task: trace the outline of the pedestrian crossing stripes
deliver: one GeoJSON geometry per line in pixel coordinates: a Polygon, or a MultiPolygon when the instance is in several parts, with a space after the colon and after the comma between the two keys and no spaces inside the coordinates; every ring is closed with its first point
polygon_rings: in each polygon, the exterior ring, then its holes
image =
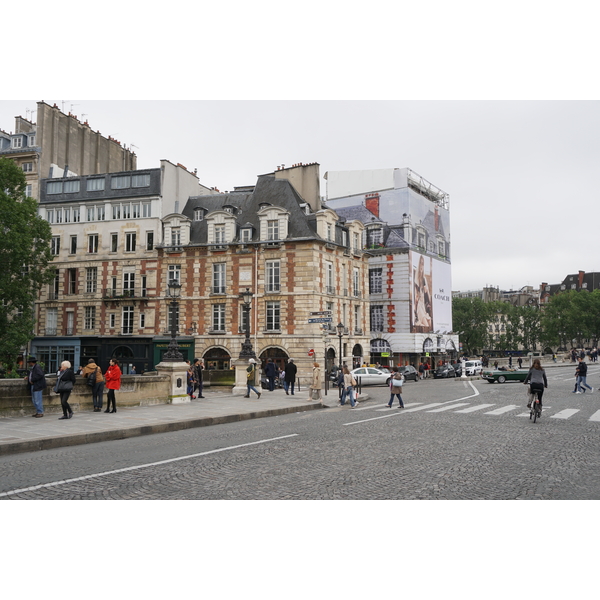
{"type": "MultiPolygon", "coordinates": [[[[480,412],[485,415],[498,416],[505,415],[526,418],[530,417],[530,410],[526,409],[521,413],[509,415],[515,411],[523,410],[524,406],[511,404],[497,407],[496,403],[488,403],[471,405],[467,402],[448,401],[444,402],[421,403],[417,402],[405,404],[405,409],[400,409],[396,404],[391,410],[387,405],[363,406],[355,410],[372,410],[387,413],[383,416],[364,419],[344,424],[351,425],[391,417],[397,417],[408,413],[421,411],[431,413],[451,412],[465,414],[480,412]]],[[[582,409],[566,408],[552,414],[548,411],[553,407],[544,405],[542,415],[547,418],[562,420],[567,420],[582,413],[582,409]]],[[[592,422],[600,422],[600,409],[586,419],[592,422]]]]}

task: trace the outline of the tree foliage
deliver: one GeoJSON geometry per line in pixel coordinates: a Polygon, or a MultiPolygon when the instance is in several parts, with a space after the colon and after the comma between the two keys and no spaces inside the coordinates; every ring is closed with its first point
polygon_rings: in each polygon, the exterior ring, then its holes
{"type": "Polygon", "coordinates": [[[37,215],[37,201],[25,195],[26,183],[24,173],[11,159],[0,157],[0,356],[0,363],[9,364],[15,361],[20,348],[31,339],[33,326],[33,305],[41,286],[52,281],[55,272],[50,265],[53,258],[50,251],[51,231],[50,225],[37,215]]]}
{"type": "Polygon", "coordinates": [[[454,298],[452,306],[453,331],[459,335],[459,339],[463,346],[463,351],[468,354],[477,354],[479,350],[483,349],[487,346],[488,336],[488,324],[490,312],[489,305],[485,303],[479,298],[454,298]]]}

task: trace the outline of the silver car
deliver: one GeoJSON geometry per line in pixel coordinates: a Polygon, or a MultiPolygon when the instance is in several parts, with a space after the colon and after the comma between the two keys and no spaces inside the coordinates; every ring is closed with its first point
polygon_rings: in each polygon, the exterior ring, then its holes
{"type": "Polygon", "coordinates": [[[360,376],[360,386],[379,385],[384,385],[389,386],[390,377],[390,373],[373,367],[362,367],[350,371],[357,381],[360,376]]]}

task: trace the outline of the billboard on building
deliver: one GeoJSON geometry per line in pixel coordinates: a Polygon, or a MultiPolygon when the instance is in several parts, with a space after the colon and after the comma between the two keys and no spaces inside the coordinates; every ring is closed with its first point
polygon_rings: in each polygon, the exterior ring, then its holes
{"type": "Polygon", "coordinates": [[[409,251],[409,291],[410,321],[411,333],[438,333],[443,334],[452,331],[451,273],[451,268],[449,264],[417,252],[409,251]]]}

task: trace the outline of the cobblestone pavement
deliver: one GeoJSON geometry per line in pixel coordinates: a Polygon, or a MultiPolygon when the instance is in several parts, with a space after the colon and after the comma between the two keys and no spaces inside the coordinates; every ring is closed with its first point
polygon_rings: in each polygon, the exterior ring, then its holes
{"type": "MultiPolygon", "coordinates": [[[[124,440],[1,457],[0,499],[596,499],[600,498],[600,393],[572,394],[573,378],[570,370],[548,368],[549,386],[544,398],[544,413],[539,423],[531,423],[526,408],[525,386],[518,383],[494,384],[445,380],[406,383],[404,391],[405,410],[386,408],[386,389],[369,388],[372,398],[355,409],[334,408],[124,440]]],[[[600,370],[592,365],[587,381],[595,387],[600,370]]]]}

